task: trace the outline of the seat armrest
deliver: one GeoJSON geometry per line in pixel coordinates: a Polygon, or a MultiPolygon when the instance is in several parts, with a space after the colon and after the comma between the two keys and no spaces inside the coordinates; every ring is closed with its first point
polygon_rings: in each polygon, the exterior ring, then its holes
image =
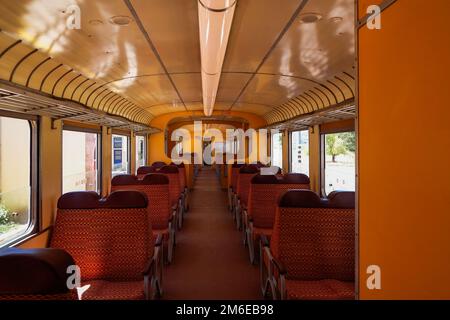
{"type": "Polygon", "coordinates": [[[274,266],[277,270],[280,275],[286,275],[287,273],[287,271],[283,264],[277,259],[276,258],[272,256],[271,259],[272,262],[274,266]]]}
{"type": "Polygon", "coordinates": [[[155,247],[157,247],[161,246],[163,242],[163,238],[162,234],[158,234],[156,239],[155,242],[155,247]]]}
{"type": "Polygon", "coordinates": [[[270,243],[266,235],[261,235],[260,238],[261,243],[262,247],[269,247],[270,245],[270,243]]]}

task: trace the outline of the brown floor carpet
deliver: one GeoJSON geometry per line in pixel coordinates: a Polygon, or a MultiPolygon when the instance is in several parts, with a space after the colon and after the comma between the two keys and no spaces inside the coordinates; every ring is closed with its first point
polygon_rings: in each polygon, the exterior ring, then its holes
{"type": "Polygon", "coordinates": [[[219,182],[213,170],[205,168],[200,173],[190,194],[190,210],[185,217],[183,228],[177,235],[177,244],[172,264],[166,267],[164,271],[164,299],[205,299],[209,300],[224,299],[237,299],[248,300],[261,299],[259,287],[259,267],[250,265],[247,250],[242,243],[241,233],[236,230],[232,217],[227,208],[227,193],[220,188],[219,182]]]}

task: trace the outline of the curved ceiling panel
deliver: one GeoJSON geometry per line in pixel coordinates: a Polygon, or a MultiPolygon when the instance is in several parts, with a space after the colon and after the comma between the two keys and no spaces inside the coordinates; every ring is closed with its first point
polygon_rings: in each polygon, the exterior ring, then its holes
{"type": "Polygon", "coordinates": [[[96,90],[101,84],[87,77],[55,59],[28,45],[16,40],[1,30],[0,35],[0,78],[7,81],[23,86],[38,90],[56,97],[75,101],[87,106],[109,113],[122,116],[130,120],[147,124],[150,122],[153,117],[150,113],[142,109],[124,97],[108,89],[104,91],[96,90]],[[109,98],[101,101],[95,105],[93,100],[100,94],[109,95],[109,98]]]}
{"type": "MultiPolygon", "coordinates": [[[[29,0],[25,1],[2,1],[0,5],[0,75],[1,79],[80,103],[92,108],[126,117],[131,120],[147,123],[155,116],[180,111],[194,112],[202,109],[201,71],[197,0],[98,0],[94,1],[70,0],[29,0]],[[68,16],[67,7],[75,3],[81,8],[81,30],[69,30],[66,26],[68,16]]],[[[223,113],[235,110],[263,116],[270,124],[320,110],[353,99],[355,93],[354,50],[354,0],[243,0],[238,2],[219,86],[215,109],[223,113]]]]}

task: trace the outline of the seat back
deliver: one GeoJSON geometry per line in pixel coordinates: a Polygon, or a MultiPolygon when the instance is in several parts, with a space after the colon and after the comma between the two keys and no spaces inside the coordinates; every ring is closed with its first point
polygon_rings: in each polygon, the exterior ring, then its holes
{"type": "Polygon", "coordinates": [[[166,175],[153,173],[155,174],[148,174],[141,180],[132,175],[120,175],[113,178],[111,184],[112,191],[134,190],[146,194],[149,202],[148,209],[150,224],[153,230],[163,230],[168,228],[171,215],[169,189],[169,179],[166,175]]]}
{"type": "Polygon", "coordinates": [[[250,187],[250,182],[253,177],[257,174],[259,173],[259,168],[255,165],[249,164],[251,165],[246,165],[240,168],[237,180],[237,185],[236,192],[240,200],[243,205],[247,206],[248,202],[248,198],[250,187]]]}
{"type": "Polygon", "coordinates": [[[323,201],[314,192],[307,190],[292,190],[287,192],[280,198],[276,214],[275,223],[271,240],[271,249],[275,257],[281,261],[287,270],[287,279],[304,280],[314,280],[331,279],[343,281],[354,281],[355,263],[355,218],[354,203],[341,201],[338,195],[339,205],[338,209],[330,200],[323,201]]]}
{"type": "Polygon", "coordinates": [[[73,192],[62,195],[58,201],[58,210],[49,247],[66,250],[74,259],[76,264],[80,267],[82,280],[86,281],[95,279],[125,281],[142,280],[142,273],[146,264],[153,253],[153,247],[151,231],[148,221],[147,207],[148,203],[146,195],[136,191],[115,191],[103,200],[94,192],[73,192]]]}
{"type": "Polygon", "coordinates": [[[169,190],[170,202],[171,206],[177,205],[181,192],[179,191],[181,190],[180,186],[179,169],[175,166],[165,166],[160,168],[158,172],[158,173],[163,174],[167,176],[169,180],[169,190]]]}
{"type": "Polygon", "coordinates": [[[186,169],[184,163],[177,164],[173,163],[169,164],[172,166],[176,166],[177,167],[179,171],[180,187],[181,192],[184,192],[184,189],[187,187],[186,182],[186,169]]]}
{"type": "Polygon", "coordinates": [[[154,162],[151,166],[157,169],[157,170],[167,165],[166,163],[161,161],[156,161],[158,162],[154,162]]]}
{"type": "Polygon", "coordinates": [[[236,192],[237,188],[237,183],[239,172],[239,170],[245,165],[243,164],[233,164],[231,170],[231,187],[234,192],[236,192]]]}
{"type": "Polygon", "coordinates": [[[273,226],[275,213],[278,201],[278,189],[279,181],[275,175],[265,175],[257,174],[251,178],[248,205],[248,215],[253,221],[253,226],[260,228],[272,228],[273,226]]]}
{"type": "Polygon", "coordinates": [[[45,248],[47,249],[26,249],[8,248],[0,251],[0,300],[73,300],[77,299],[77,293],[67,287],[67,279],[69,275],[67,271],[69,267],[75,265],[74,259],[64,250],[45,248]]]}
{"type": "Polygon", "coordinates": [[[141,166],[143,167],[139,167],[137,171],[137,177],[140,179],[144,178],[146,174],[156,173],[157,171],[155,167],[149,166],[141,166]]]}

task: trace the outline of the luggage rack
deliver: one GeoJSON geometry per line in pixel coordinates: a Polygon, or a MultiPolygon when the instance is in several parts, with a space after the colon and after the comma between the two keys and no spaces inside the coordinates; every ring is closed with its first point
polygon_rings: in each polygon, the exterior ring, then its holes
{"type": "Polygon", "coordinates": [[[356,108],[354,99],[350,99],[343,102],[337,105],[330,107],[324,108],[320,110],[310,113],[299,116],[283,122],[273,124],[266,127],[267,129],[290,130],[301,130],[306,129],[315,125],[336,121],[351,119],[356,119],[356,108]]]}
{"type": "Polygon", "coordinates": [[[47,94],[28,88],[13,84],[0,79],[0,110],[36,116],[47,116],[52,118],[53,122],[59,120],[67,120],[98,125],[123,130],[130,130],[136,133],[143,134],[150,134],[160,132],[160,130],[145,124],[132,121],[120,116],[109,114],[105,112],[87,107],[75,102],[53,97],[47,94]]]}

